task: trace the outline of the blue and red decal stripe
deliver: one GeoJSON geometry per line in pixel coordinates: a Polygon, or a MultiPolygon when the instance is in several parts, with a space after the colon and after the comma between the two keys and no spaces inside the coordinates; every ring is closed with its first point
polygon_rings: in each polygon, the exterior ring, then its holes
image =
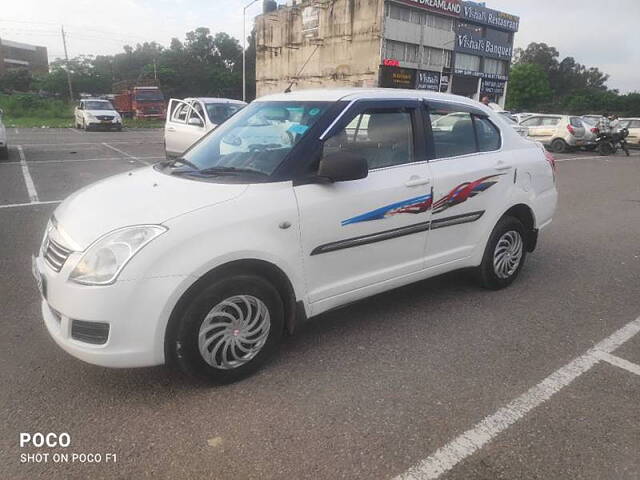
{"type": "Polygon", "coordinates": [[[465,182],[455,187],[446,195],[434,203],[432,194],[428,194],[387,205],[365,213],[342,221],[342,226],[363,222],[383,219],[393,215],[407,213],[417,214],[425,212],[432,209],[433,213],[436,214],[456,205],[460,204],[477,195],[489,189],[499,181],[499,177],[504,174],[498,174],[483,177],[472,182],[465,182]]]}
{"type": "Polygon", "coordinates": [[[356,223],[383,219],[396,214],[407,213],[417,214],[430,210],[432,203],[432,194],[427,194],[391,204],[342,221],[341,224],[343,226],[356,223]]]}

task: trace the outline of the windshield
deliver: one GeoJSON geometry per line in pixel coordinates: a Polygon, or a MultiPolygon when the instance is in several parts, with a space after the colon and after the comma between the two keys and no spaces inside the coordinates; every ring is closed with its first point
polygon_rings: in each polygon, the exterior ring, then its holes
{"type": "Polygon", "coordinates": [[[135,101],[163,101],[164,97],[162,93],[158,90],[135,90],[135,101]]]}
{"type": "MultiPolygon", "coordinates": [[[[184,156],[184,160],[202,170],[209,169],[212,173],[225,171],[229,173],[233,171],[255,172],[264,175],[271,175],[293,147],[299,142],[330,106],[330,102],[305,102],[255,102],[243,109],[192,147],[184,156]]],[[[199,174],[193,170],[185,173],[199,174]]]]}
{"type": "Polygon", "coordinates": [[[213,124],[221,124],[244,107],[244,105],[240,104],[211,103],[206,103],[205,106],[207,113],[208,117],[213,124]]]}
{"type": "Polygon", "coordinates": [[[107,101],[89,101],[85,102],[85,109],[88,110],[114,110],[114,109],[111,103],[107,101]]]}

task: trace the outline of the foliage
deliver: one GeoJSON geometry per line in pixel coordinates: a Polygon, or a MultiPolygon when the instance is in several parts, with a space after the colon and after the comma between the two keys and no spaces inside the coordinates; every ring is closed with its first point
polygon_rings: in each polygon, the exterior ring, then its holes
{"type": "Polygon", "coordinates": [[[60,100],[45,98],[31,94],[16,94],[14,95],[0,95],[0,107],[4,112],[5,117],[10,118],[35,117],[50,119],[72,118],[72,109],[64,102],[60,100]]]}
{"type": "Polygon", "coordinates": [[[552,92],[549,85],[549,80],[547,75],[538,64],[519,64],[513,67],[511,71],[507,102],[507,108],[521,111],[530,110],[540,104],[550,99],[552,92]]]}
{"type": "Polygon", "coordinates": [[[33,79],[31,74],[27,69],[21,68],[11,69],[0,76],[0,91],[8,91],[29,92],[32,87],[33,79]]]}
{"type": "Polygon", "coordinates": [[[617,91],[608,89],[606,85],[609,76],[594,67],[587,67],[575,61],[574,57],[567,57],[561,60],[557,49],[544,43],[532,42],[524,49],[517,49],[514,53],[514,66],[512,67],[507,95],[507,107],[511,109],[544,112],[563,112],[575,114],[615,112],[620,115],[633,116],[640,116],[640,93],[632,93],[620,96],[617,91]],[[548,88],[544,88],[545,82],[548,88]]]}

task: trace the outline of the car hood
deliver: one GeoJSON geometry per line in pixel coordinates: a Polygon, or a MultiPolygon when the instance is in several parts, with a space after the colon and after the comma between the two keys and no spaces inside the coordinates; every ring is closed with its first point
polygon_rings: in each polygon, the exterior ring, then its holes
{"type": "Polygon", "coordinates": [[[113,110],[85,110],[83,111],[87,113],[94,116],[100,116],[104,115],[117,116],[119,115],[117,111],[113,110]]]}
{"type": "Polygon", "coordinates": [[[160,224],[170,219],[198,209],[234,199],[242,194],[248,186],[244,184],[221,184],[191,180],[183,177],[167,175],[157,171],[152,166],[113,176],[88,186],[76,192],[63,201],[54,212],[59,232],[70,248],[77,250],[83,250],[99,237],[113,230],[127,226],[146,224],[160,224]]]}

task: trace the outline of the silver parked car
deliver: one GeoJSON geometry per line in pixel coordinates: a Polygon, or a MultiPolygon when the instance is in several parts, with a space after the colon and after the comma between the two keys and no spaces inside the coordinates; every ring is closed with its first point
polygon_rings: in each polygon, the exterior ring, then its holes
{"type": "Polygon", "coordinates": [[[532,139],[540,142],[554,152],[559,153],[567,152],[570,148],[581,147],[587,145],[585,137],[585,128],[580,117],[565,115],[542,114],[530,117],[520,122],[520,125],[529,128],[528,136],[532,139]]]}

